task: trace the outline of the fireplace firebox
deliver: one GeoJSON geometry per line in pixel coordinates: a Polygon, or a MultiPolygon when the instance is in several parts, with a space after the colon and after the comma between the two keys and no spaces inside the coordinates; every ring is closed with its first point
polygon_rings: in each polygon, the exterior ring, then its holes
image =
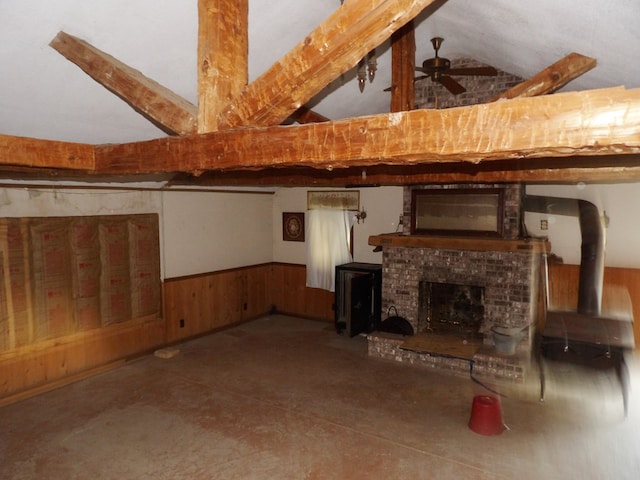
{"type": "Polygon", "coordinates": [[[423,280],[419,284],[419,299],[418,324],[424,324],[424,331],[433,333],[451,335],[465,339],[482,339],[481,329],[484,317],[484,287],[476,285],[464,285],[449,283],[432,282],[423,280]]]}

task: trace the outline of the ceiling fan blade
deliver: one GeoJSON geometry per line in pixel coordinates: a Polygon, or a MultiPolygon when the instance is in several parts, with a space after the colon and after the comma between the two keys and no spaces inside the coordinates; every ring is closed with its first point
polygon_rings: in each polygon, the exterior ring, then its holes
{"type": "Polygon", "coordinates": [[[416,65],[415,70],[423,73],[428,73],[426,69],[422,67],[418,66],[417,67],[416,65]]]}
{"type": "MultiPolygon", "coordinates": [[[[430,75],[423,75],[414,78],[414,82],[418,81],[423,79],[430,78],[430,75]]],[[[389,92],[392,91],[393,87],[394,86],[391,86],[384,89],[385,92],[389,92]]]]}
{"type": "Polygon", "coordinates": [[[486,66],[488,67],[479,67],[457,68],[452,68],[445,72],[449,75],[463,76],[467,75],[471,76],[475,75],[482,76],[496,76],[498,72],[494,67],[486,66]]]}
{"type": "Polygon", "coordinates": [[[465,92],[467,90],[463,86],[451,77],[449,76],[443,75],[439,77],[438,82],[442,84],[446,89],[454,95],[457,95],[465,92]]]}

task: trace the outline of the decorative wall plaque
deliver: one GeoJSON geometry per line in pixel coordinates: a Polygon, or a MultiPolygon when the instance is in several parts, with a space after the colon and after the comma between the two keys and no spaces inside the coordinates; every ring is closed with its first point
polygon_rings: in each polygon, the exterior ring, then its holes
{"type": "Polygon", "coordinates": [[[283,212],[283,241],[295,241],[304,242],[305,240],[304,212],[283,212]]]}

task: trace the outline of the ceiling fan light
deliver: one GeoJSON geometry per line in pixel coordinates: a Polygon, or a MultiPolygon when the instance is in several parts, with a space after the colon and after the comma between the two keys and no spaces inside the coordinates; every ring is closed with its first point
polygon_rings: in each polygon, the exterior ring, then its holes
{"type": "Polygon", "coordinates": [[[357,76],[359,89],[361,93],[363,92],[365,87],[367,76],[367,63],[363,57],[358,64],[357,72],[357,76]]]}
{"type": "Polygon", "coordinates": [[[376,52],[374,48],[368,55],[367,59],[368,77],[370,82],[373,82],[377,68],[377,63],[376,52]]]}

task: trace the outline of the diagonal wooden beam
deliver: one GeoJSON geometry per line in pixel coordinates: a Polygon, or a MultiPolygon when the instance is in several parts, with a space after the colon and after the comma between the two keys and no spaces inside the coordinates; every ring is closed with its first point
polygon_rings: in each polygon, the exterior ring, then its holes
{"type": "Polygon", "coordinates": [[[80,39],[61,31],[50,41],[50,46],[78,66],[96,81],[120,97],[137,111],[170,134],[187,134],[196,133],[197,111],[196,107],[173,92],[111,56],[80,39]]]}
{"type": "Polygon", "coordinates": [[[279,124],[319,92],[332,81],[351,68],[372,49],[380,45],[395,32],[436,0],[349,0],[339,7],[334,13],[280,60],[247,87],[242,94],[222,110],[218,118],[219,128],[232,128],[240,126],[267,126],[279,124]]]}
{"type": "Polygon", "coordinates": [[[571,81],[595,67],[597,63],[596,59],[590,58],[577,53],[572,53],[541,71],[529,79],[520,83],[491,99],[490,101],[495,101],[501,99],[510,99],[520,97],[528,97],[553,93],[564,86],[571,81]]]}
{"type": "Polygon", "coordinates": [[[291,117],[296,121],[301,124],[311,123],[326,122],[331,120],[305,106],[301,106],[291,117]]]}
{"type": "Polygon", "coordinates": [[[160,139],[137,143],[96,147],[96,171],[115,174],[130,173],[151,173],[176,171],[197,172],[228,169],[261,169],[271,167],[301,166],[325,169],[378,165],[412,165],[426,163],[480,162],[521,158],[540,158],[640,153],[640,89],[628,90],[621,87],[607,89],[557,94],[441,110],[417,110],[296,126],[235,129],[197,136],[160,139]]]}
{"type": "Polygon", "coordinates": [[[198,40],[198,133],[213,132],[218,129],[217,116],[225,106],[242,92],[248,80],[248,0],[198,0],[198,17],[199,21],[198,40]]]}

